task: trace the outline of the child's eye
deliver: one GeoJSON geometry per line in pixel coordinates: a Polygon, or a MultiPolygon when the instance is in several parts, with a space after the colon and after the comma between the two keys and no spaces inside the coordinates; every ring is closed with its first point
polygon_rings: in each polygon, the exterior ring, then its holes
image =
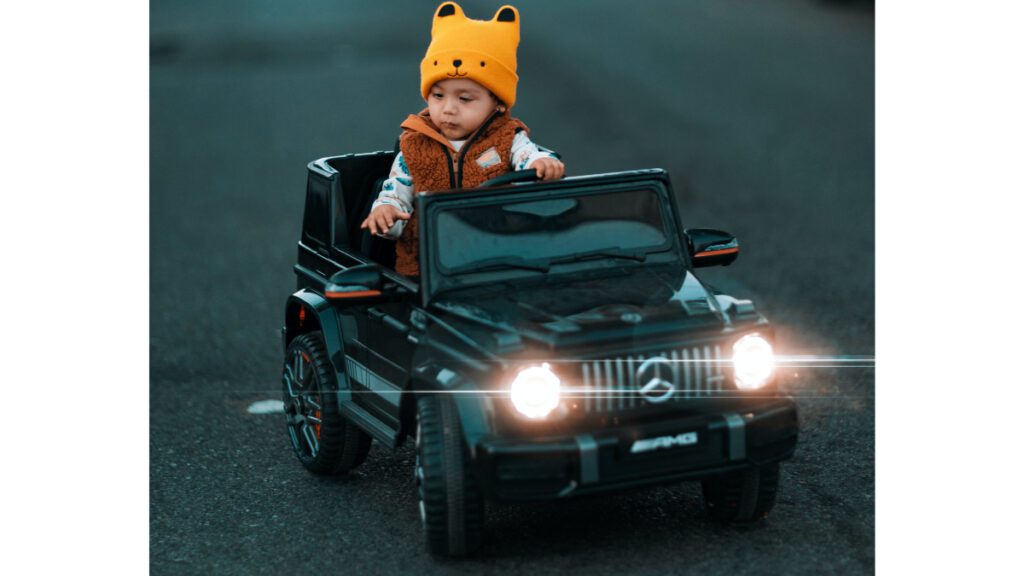
{"type": "Polygon", "coordinates": [[[469,103],[472,99],[468,97],[462,96],[464,97],[460,97],[460,101],[469,103]]]}
{"type": "Polygon", "coordinates": [[[443,98],[443,95],[440,93],[433,93],[431,96],[437,99],[439,99],[443,98]]]}

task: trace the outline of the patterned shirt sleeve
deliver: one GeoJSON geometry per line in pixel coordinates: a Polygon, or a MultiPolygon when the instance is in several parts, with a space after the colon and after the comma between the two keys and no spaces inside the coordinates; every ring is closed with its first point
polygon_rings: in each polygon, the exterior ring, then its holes
{"type": "MultiPolygon", "coordinates": [[[[394,161],[388,178],[384,181],[379,195],[371,207],[371,211],[384,204],[391,205],[408,214],[413,213],[414,198],[412,177],[405,162],[403,155],[399,151],[394,161]]],[[[400,237],[406,221],[397,219],[391,229],[379,236],[394,239],[400,237]]]]}
{"type": "Polygon", "coordinates": [[[543,158],[558,158],[557,154],[547,150],[543,150],[530,140],[525,131],[520,131],[516,133],[513,141],[511,151],[511,167],[516,171],[528,169],[531,164],[538,159],[543,158]]]}

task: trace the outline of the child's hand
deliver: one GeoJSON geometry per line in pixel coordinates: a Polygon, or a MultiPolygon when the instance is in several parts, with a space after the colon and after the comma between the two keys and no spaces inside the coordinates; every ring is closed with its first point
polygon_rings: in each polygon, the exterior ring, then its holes
{"type": "Polygon", "coordinates": [[[561,179],[564,175],[565,169],[564,165],[560,160],[553,158],[540,158],[530,164],[530,168],[535,169],[540,180],[552,180],[561,179]]]}
{"type": "Polygon", "coordinates": [[[392,205],[382,204],[372,211],[362,223],[360,227],[362,229],[368,228],[372,234],[384,234],[391,229],[397,219],[409,220],[411,215],[400,210],[392,205]]]}

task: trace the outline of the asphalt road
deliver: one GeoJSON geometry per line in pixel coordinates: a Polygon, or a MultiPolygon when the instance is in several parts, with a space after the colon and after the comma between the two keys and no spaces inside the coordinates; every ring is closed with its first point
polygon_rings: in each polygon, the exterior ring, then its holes
{"type": "MultiPolygon", "coordinates": [[[[391,148],[404,115],[419,109],[418,62],[427,44],[433,2],[164,2],[151,3],[151,278],[150,536],[152,574],[585,573],[592,575],[691,573],[862,573],[874,571],[874,376],[872,368],[791,369],[783,376],[801,409],[802,434],[795,458],[783,467],[781,494],[771,519],[753,528],[720,527],[705,517],[696,483],[561,503],[491,507],[481,557],[457,562],[435,561],[423,549],[413,490],[411,449],[390,453],[375,445],[366,464],[348,478],[326,479],[308,475],[292,455],[281,415],[249,414],[252,402],[278,398],[283,302],[294,286],[293,266],[308,161],[319,156],[391,148]]],[[[530,125],[535,140],[562,153],[571,175],[660,166],[670,170],[688,226],[724,228],[739,236],[744,251],[736,264],[701,276],[739,297],[753,298],[776,325],[783,353],[828,355],[874,355],[874,25],[871,11],[804,0],[621,3],[604,0],[583,3],[519,1],[523,22],[517,115],[530,125]]],[[[501,3],[464,1],[469,16],[489,19],[501,3]]]]}

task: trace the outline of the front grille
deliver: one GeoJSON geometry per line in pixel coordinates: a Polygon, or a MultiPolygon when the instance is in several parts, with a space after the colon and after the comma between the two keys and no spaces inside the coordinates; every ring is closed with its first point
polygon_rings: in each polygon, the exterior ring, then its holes
{"type": "Polygon", "coordinates": [[[674,384],[675,390],[663,403],[672,403],[694,398],[709,397],[725,390],[725,377],[722,370],[721,349],[720,345],[705,345],[672,350],[659,353],[587,360],[582,363],[582,381],[584,389],[584,404],[586,413],[605,413],[626,410],[650,403],[640,392],[640,387],[655,375],[674,384]],[[646,360],[659,357],[668,360],[659,366],[646,368],[643,377],[646,382],[637,382],[637,372],[646,360]]]}

